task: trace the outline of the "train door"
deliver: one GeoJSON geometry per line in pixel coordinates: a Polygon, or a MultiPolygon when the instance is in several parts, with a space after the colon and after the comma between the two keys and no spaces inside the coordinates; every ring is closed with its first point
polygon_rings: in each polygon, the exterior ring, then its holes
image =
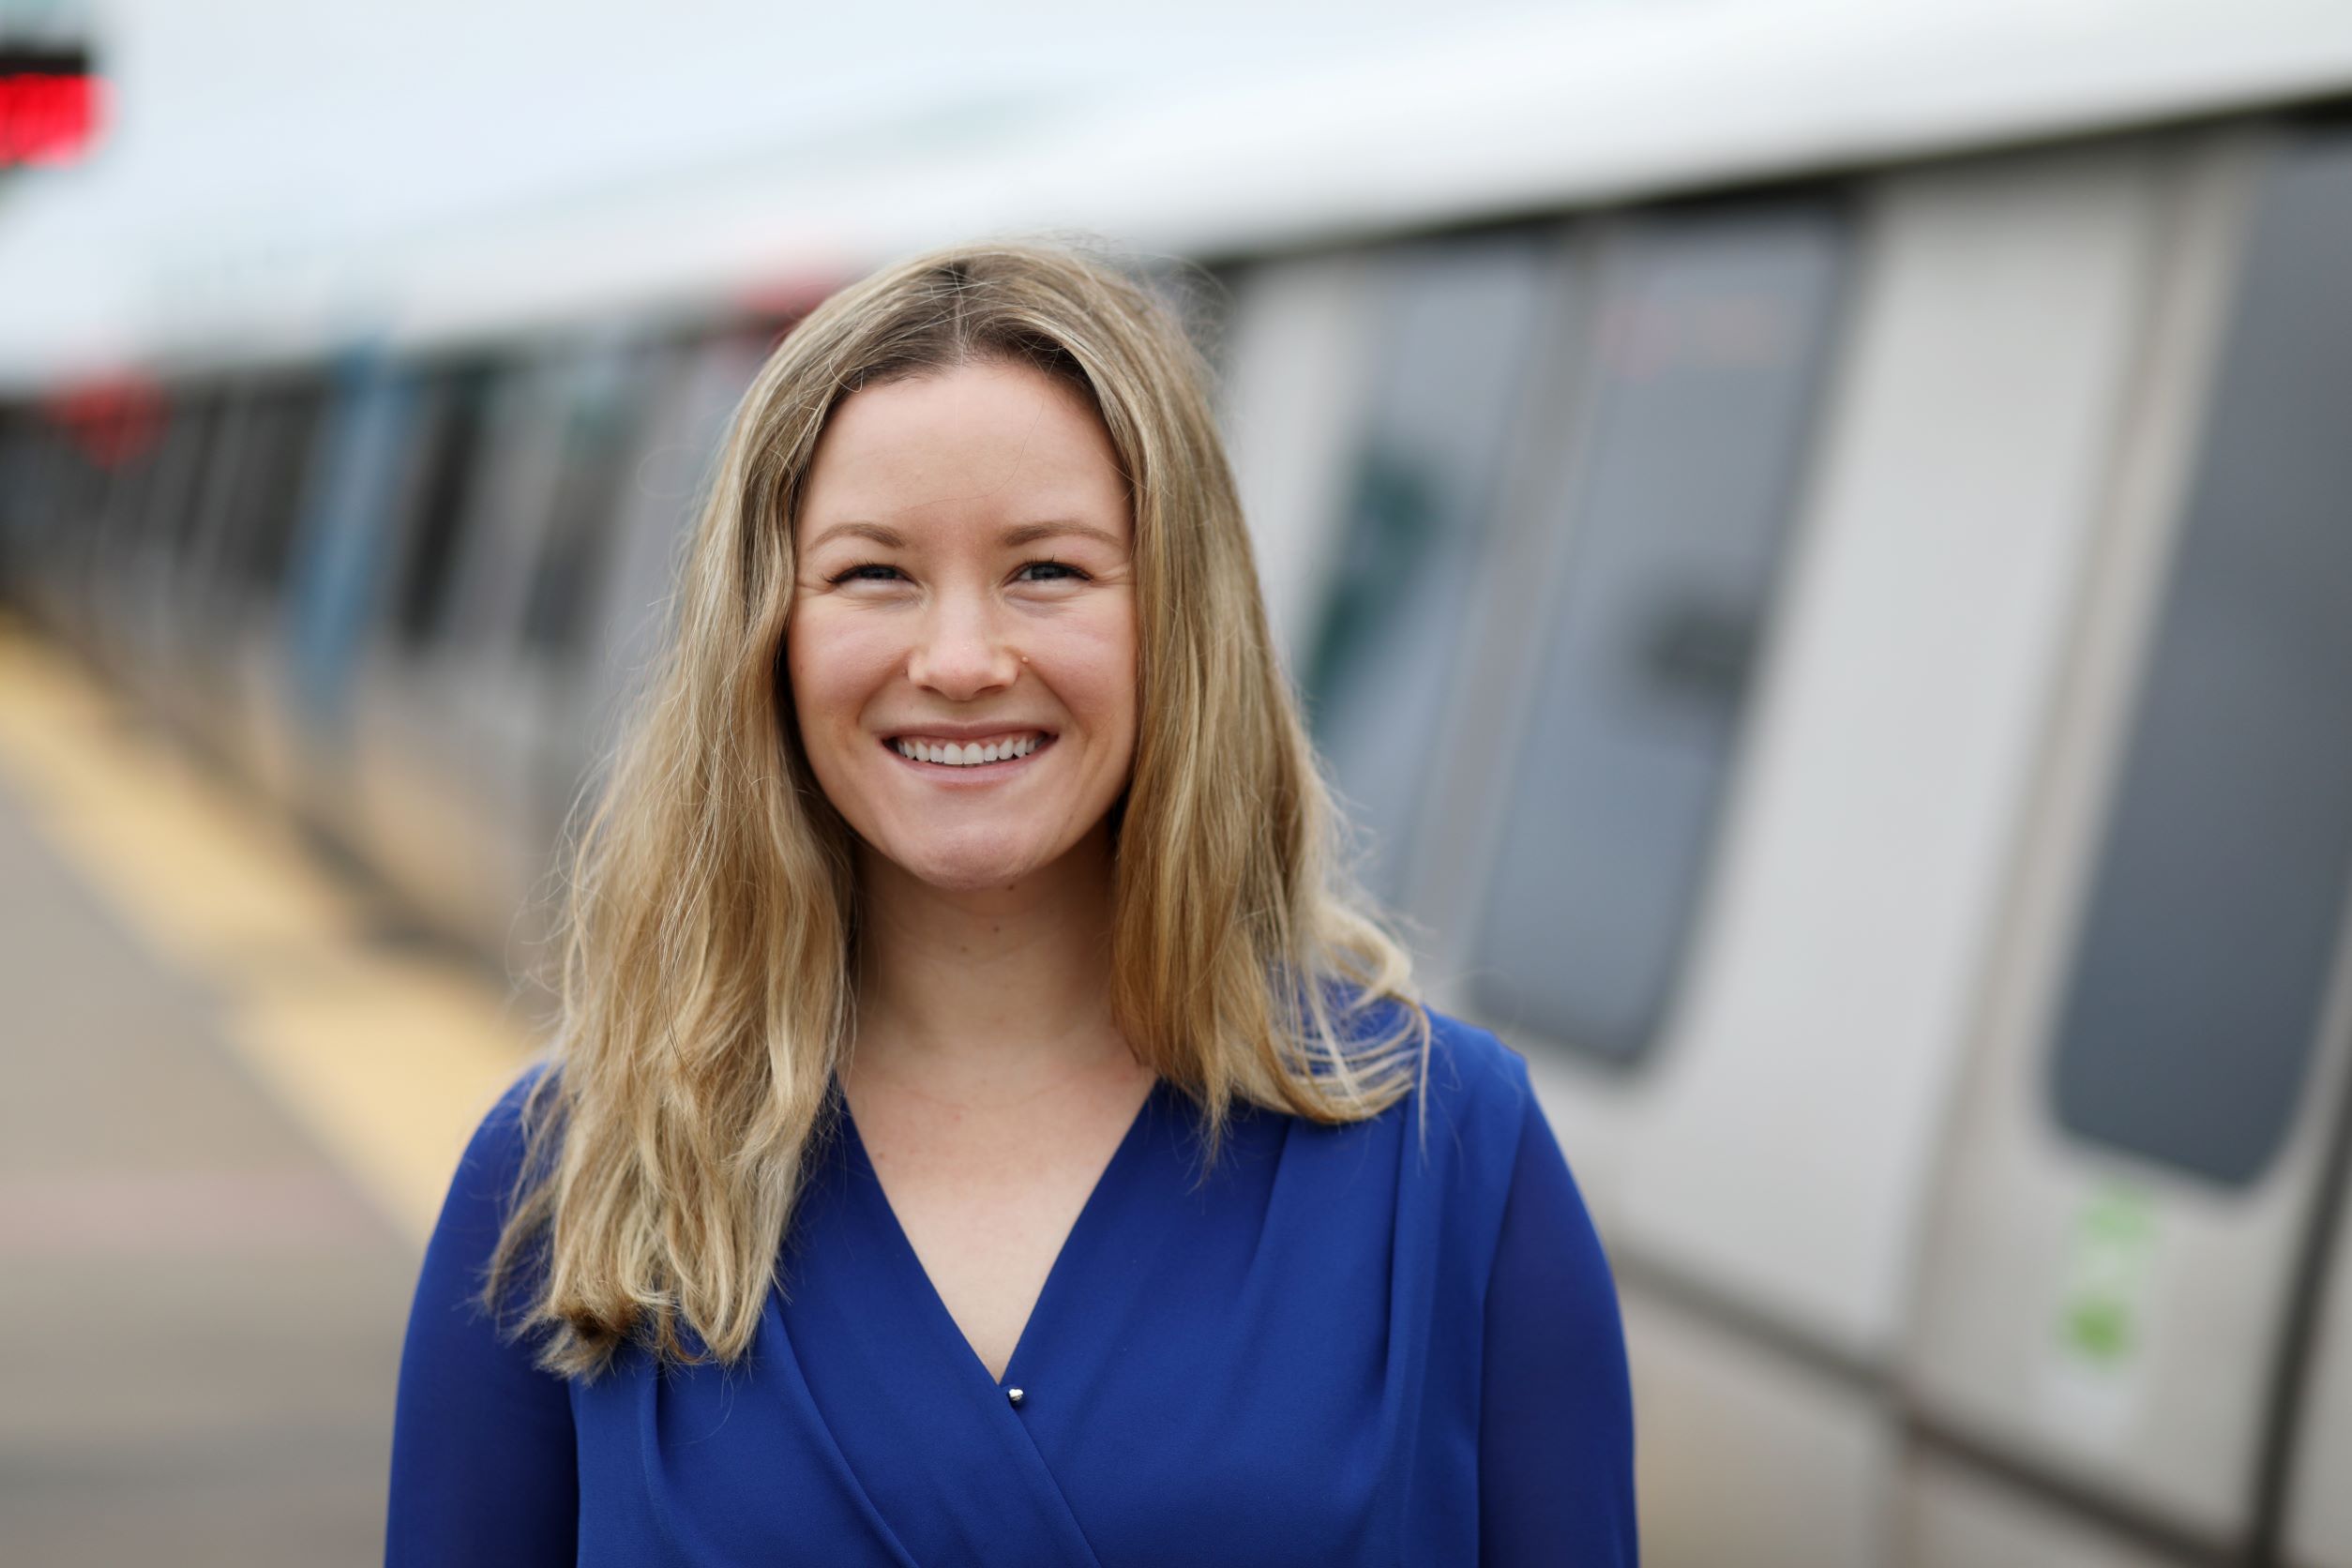
{"type": "Polygon", "coordinates": [[[469,529],[490,529],[494,516],[482,504],[484,487],[499,461],[497,415],[512,404],[511,367],[479,355],[460,354],[413,368],[416,410],[392,481],[393,543],[355,697],[354,792],[369,856],[384,876],[415,905],[480,935],[472,912],[481,901],[467,895],[485,865],[470,791],[451,737],[448,660],[469,529]]]}
{"type": "Polygon", "coordinates": [[[0,602],[18,609],[27,602],[41,536],[46,532],[41,514],[55,504],[51,496],[55,458],[54,445],[35,406],[25,402],[0,409],[0,602]]]}
{"type": "Polygon", "coordinates": [[[1349,447],[1363,420],[1382,268],[1364,253],[1259,264],[1236,280],[1220,389],[1220,414],[1275,641],[1293,667],[1342,534],[1349,447]]]}
{"type": "Polygon", "coordinates": [[[234,647],[234,546],[250,468],[267,448],[266,384],[248,376],[228,383],[221,391],[200,491],[193,497],[173,585],[178,635],[173,687],[179,727],[192,743],[218,757],[229,751],[239,726],[231,651],[234,647]]]}
{"type": "Polygon", "coordinates": [[[2024,798],[2041,709],[2092,535],[2109,435],[2128,398],[2160,207],[2160,159],[2145,149],[2108,149],[1889,175],[1845,199],[1807,193],[1627,216],[1598,234],[1588,352],[1524,529],[1461,702],[1474,712],[1437,795],[1455,839],[1420,848],[1419,897],[1457,943],[1440,962],[1447,999],[1523,1048],[1620,1270],[1642,1419],[1645,1554],[1659,1564],[1875,1565],[1884,1560],[1900,1447],[1887,1395],[1912,1247],[1982,944],[1999,920],[1998,866],[2024,798]]]}
{"type": "Polygon", "coordinates": [[[2339,1170],[2335,1233],[2310,1346],[2310,1359],[2292,1372],[2300,1380],[2301,1401],[2284,1507],[2284,1556],[2293,1568],[2352,1568],[2352,1487],[2344,1483],[2352,1474],[2352,1171],[2339,1170]]]}
{"type": "Polygon", "coordinates": [[[294,802],[298,792],[294,720],[286,701],[283,620],[301,533],[333,466],[333,431],[339,394],[334,383],[323,377],[301,375],[279,379],[257,398],[240,455],[224,544],[225,565],[219,603],[223,654],[231,677],[237,725],[223,746],[264,792],[282,802],[294,802]]]}
{"type": "Polygon", "coordinates": [[[582,677],[586,598],[600,577],[612,515],[639,457],[639,422],[648,393],[648,350],[637,341],[611,336],[545,347],[492,384],[479,430],[486,464],[466,488],[465,520],[456,534],[444,610],[430,640],[416,651],[406,713],[430,729],[411,733],[415,799],[430,815],[440,849],[426,895],[434,912],[517,971],[528,969],[554,835],[546,785],[555,729],[565,721],[569,692],[582,677]]]}
{"type": "Polygon", "coordinates": [[[219,431],[219,395],[216,388],[186,384],[173,387],[158,442],[152,479],[104,583],[113,643],[121,650],[123,675],[141,703],[159,716],[176,711],[188,632],[184,589],[189,529],[202,506],[219,431]]]}
{"type": "Polygon", "coordinates": [[[107,430],[100,461],[106,477],[96,510],[72,541],[71,620],[85,654],[113,677],[133,683],[138,668],[135,633],[124,579],[140,555],[151,505],[173,476],[176,429],[184,431],[182,401],[169,390],[143,380],[123,388],[102,424],[107,430]]]}
{"type": "Polygon", "coordinates": [[[529,721],[511,698],[511,639],[557,457],[549,407],[561,356],[551,346],[509,349],[475,380],[461,363],[423,367],[419,373],[420,415],[406,454],[403,545],[386,564],[386,609],[369,645],[356,732],[360,792],[370,836],[393,881],[430,915],[491,954],[504,957],[509,927],[531,873],[513,849],[523,834],[501,812],[501,785],[529,721]]]}
{"type": "Polygon", "coordinates": [[[517,631],[517,697],[529,716],[530,748],[516,759],[517,818],[530,871],[521,915],[513,928],[536,949],[556,912],[547,894],[567,808],[586,772],[593,701],[603,686],[605,649],[594,640],[604,629],[600,612],[627,515],[642,500],[643,464],[658,411],[675,386],[686,351],[674,342],[625,341],[589,346],[569,363],[557,393],[558,462],[517,631]]]}
{"type": "MultiPolygon", "coordinates": [[[[1334,403],[1311,392],[1310,378],[1293,374],[1291,415],[1253,434],[1259,453],[1299,430],[1297,447],[1337,466],[1319,485],[1335,515],[1296,518],[1304,536],[1290,548],[1319,573],[1313,609],[1297,623],[1290,656],[1315,738],[1362,836],[1355,847],[1357,875],[1379,898],[1412,916],[1410,864],[1460,712],[1454,699],[1472,630],[1489,611],[1517,445],[1555,365],[1573,265],[1555,231],[1519,231],[1405,246],[1367,258],[1355,325],[1364,337],[1340,354],[1358,389],[1334,403]]],[[[1249,486],[1289,484],[1298,501],[1309,498],[1304,484],[1264,470],[1249,486]]],[[[1245,391],[1273,378],[1235,361],[1235,384],[1245,391]]]]}
{"type": "Polygon", "coordinates": [[[702,502],[715,483],[732,415],[774,346],[774,331],[761,326],[727,328],[700,338],[665,355],[645,418],[640,449],[620,494],[603,570],[584,609],[581,676],[557,734],[561,747],[551,757],[547,787],[551,806],[560,811],[580,792],[600,781],[599,767],[662,649],[685,550],[702,502]]]}
{"type": "Polygon", "coordinates": [[[274,692],[291,720],[297,771],[292,805],[348,845],[364,841],[364,813],[354,787],[355,718],[359,680],[376,626],[384,582],[396,557],[396,480],[414,432],[419,404],[415,376],[372,350],[353,354],[339,369],[332,414],[323,432],[319,463],[293,545],[281,609],[281,644],[276,652],[274,692]]]}
{"type": "Polygon", "coordinates": [[[2217,138],[2187,186],[2164,254],[2173,264],[2102,553],[2080,605],[2079,641],[2050,721],[2045,767],[1979,1012],[1981,1057],[1961,1103],[1919,1286],[1907,1367],[1923,1439],[2139,1522],[2181,1556],[2242,1553],[2262,1530],[2263,1475],[2282,1463],[2271,1402],[2318,1199],[2352,1012],[2344,916],[2352,882],[2352,533],[2343,522],[2352,481],[2352,325],[2343,284],[2352,274],[2352,136],[2340,132],[2217,138]]]}

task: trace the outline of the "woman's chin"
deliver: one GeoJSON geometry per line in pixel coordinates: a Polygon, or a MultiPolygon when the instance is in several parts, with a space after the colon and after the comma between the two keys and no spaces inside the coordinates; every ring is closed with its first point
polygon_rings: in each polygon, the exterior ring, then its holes
{"type": "Polygon", "coordinates": [[[943,893],[970,893],[1011,890],[1034,874],[1053,857],[1040,855],[1029,847],[1003,844],[929,845],[919,851],[891,857],[903,872],[928,887],[943,893]]]}
{"type": "Polygon", "coordinates": [[[916,841],[867,845],[905,877],[942,893],[1011,892],[1048,872],[1089,879],[1108,874],[1110,854],[1106,826],[1099,822],[1093,831],[1069,837],[1048,833],[972,831],[926,835],[916,841]]]}

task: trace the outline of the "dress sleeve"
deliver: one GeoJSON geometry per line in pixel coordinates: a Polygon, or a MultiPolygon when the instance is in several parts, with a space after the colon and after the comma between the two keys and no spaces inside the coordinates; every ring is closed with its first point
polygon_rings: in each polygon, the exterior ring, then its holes
{"type": "Polygon", "coordinates": [[[1481,1568],[1632,1568],[1637,1561],[1632,1398],[1618,1298],[1604,1250],[1547,1121],[1532,1093],[1529,1093],[1486,1303],[1480,1446],[1481,1568]]]}
{"type": "Polygon", "coordinates": [[[386,1568],[552,1567],[575,1562],[579,1480],[568,1384],[533,1365],[529,1346],[503,1338],[492,1319],[473,1302],[507,1210],[508,1194],[523,1155],[520,1109],[537,1068],[512,1087],[481,1123],[461,1161],[427,1250],[409,1320],[399,1379],[386,1531],[386,1568]]]}

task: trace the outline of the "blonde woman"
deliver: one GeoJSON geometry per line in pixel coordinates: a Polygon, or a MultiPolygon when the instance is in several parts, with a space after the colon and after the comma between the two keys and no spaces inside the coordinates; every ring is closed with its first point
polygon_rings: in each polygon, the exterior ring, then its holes
{"type": "Polygon", "coordinates": [[[1628,1564],[1636,1560],[1630,1394],[1608,1268],[1518,1055],[1414,1001],[1405,958],[1334,869],[1331,805],[1277,664],[1201,369],[1175,321],[1111,264],[1051,246],[980,246],[897,264],[831,298],[790,334],[745,397],[686,561],[670,655],[578,848],[557,1047],[485,1120],[457,1177],[423,1268],[401,1365],[386,1560],[393,1564],[1628,1564]]]}

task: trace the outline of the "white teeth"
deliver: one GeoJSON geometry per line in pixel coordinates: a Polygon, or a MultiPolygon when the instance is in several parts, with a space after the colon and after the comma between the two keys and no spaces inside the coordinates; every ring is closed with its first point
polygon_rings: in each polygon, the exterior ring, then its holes
{"type": "Polygon", "coordinates": [[[1010,740],[983,744],[975,742],[968,745],[951,742],[939,745],[901,738],[893,744],[899,754],[912,760],[941,765],[970,766],[1024,757],[1035,751],[1042,743],[1042,735],[1031,734],[1010,740]]]}

